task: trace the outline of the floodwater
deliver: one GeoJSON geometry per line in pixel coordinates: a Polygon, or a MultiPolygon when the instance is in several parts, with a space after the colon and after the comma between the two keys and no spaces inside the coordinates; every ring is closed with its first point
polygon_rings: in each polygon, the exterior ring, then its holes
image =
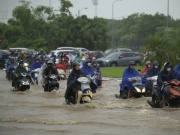
{"type": "Polygon", "coordinates": [[[155,109],[151,108],[145,101],[149,98],[130,99],[124,100],[120,99],[116,99],[114,95],[119,92],[119,82],[116,80],[104,81],[102,88],[97,89],[97,94],[94,95],[92,103],[80,105],[65,105],[63,96],[65,91],[65,87],[66,81],[60,81],[61,88],[59,93],[44,93],[42,88],[36,85],[32,85],[30,91],[25,93],[17,92],[10,92],[11,82],[7,81],[5,77],[4,71],[0,70],[0,135],[69,135],[116,135],[132,135],[155,135],[153,134],[162,135],[180,135],[180,109],[175,108],[155,109]]]}

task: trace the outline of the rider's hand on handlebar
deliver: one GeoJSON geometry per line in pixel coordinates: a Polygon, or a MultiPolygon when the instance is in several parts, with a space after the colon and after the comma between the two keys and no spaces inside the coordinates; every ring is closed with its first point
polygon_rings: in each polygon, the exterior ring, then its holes
{"type": "Polygon", "coordinates": [[[168,82],[166,81],[164,81],[163,84],[168,84],[168,82]]]}

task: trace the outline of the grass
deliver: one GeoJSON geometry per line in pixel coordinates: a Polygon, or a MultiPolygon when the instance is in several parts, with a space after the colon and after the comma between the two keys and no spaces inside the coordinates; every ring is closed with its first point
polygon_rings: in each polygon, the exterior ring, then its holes
{"type": "MultiPolygon", "coordinates": [[[[124,70],[128,67],[101,67],[102,76],[105,77],[119,78],[123,78],[122,77],[124,70]]],[[[138,70],[139,69],[141,70],[145,67],[140,66],[136,66],[135,69],[138,70]]]]}

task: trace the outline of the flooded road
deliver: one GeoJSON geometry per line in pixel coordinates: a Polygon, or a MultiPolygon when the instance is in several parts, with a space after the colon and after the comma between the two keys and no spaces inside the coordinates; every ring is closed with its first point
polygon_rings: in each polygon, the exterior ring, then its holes
{"type": "Polygon", "coordinates": [[[64,97],[65,87],[66,81],[60,81],[60,93],[44,93],[42,88],[33,84],[30,91],[25,93],[15,92],[10,91],[11,86],[11,82],[7,81],[5,77],[4,71],[0,70],[0,135],[61,135],[83,135],[87,134],[88,135],[92,134],[97,135],[132,135],[155,135],[153,134],[162,135],[180,135],[180,109],[174,108],[156,109],[152,109],[145,101],[150,98],[129,99],[125,100],[117,99],[113,96],[119,91],[119,83],[117,80],[103,81],[103,87],[98,89],[96,94],[94,95],[92,103],[81,105],[64,105],[64,97]]]}

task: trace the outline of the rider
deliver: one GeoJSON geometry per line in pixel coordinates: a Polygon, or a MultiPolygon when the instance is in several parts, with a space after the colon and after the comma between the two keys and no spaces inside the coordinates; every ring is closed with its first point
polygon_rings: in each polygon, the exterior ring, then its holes
{"type": "MultiPolygon", "coordinates": [[[[81,69],[82,72],[87,76],[92,76],[90,77],[94,76],[95,73],[94,70],[91,65],[93,64],[91,62],[88,58],[83,64],[82,68],[81,69]]],[[[96,93],[97,86],[96,82],[93,83],[92,81],[90,84],[91,89],[93,93],[96,93]]]]}
{"type": "MultiPolygon", "coordinates": [[[[149,68],[145,75],[146,78],[156,76],[158,75],[160,71],[159,68],[159,62],[158,61],[154,61],[153,64],[153,66],[149,68]]],[[[150,91],[152,91],[153,83],[151,80],[148,80],[145,84],[145,88],[150,91]]]]}
{"type": "Polygon", "coordinates": [[[53,74],[56,75],[57,75],[58,81],[60,79],[59,74],[56,68],[54,68],[54,64],[50,59],[47,63],[47,68],[45,68],[42,74],[43,76],[44,79],[45,77],[44,87],[44,91],[49,91],[47,90],[48,86],[48,83],[45,82],[49,82],[48,81],[49,76],[53,74]]]}
{"type": "Polygon", "coordinates": [[[18,63],[16,62],[14,57],[9,57],[9,60],[6,64],[6,78],[10,72],[12,68],[16,68],[18,65],[18,63]]]}
{"type": "MultiPolygon", "coordinates": [[[[164,69],[159,73],[157,81],[157,93],[154,94],[158,97],[162,96],[163,106],[164,108],[166,105],[166,103],[165,102],[167,93],[166,91],[167,87],[165,85],[170,81],[174,79],[175,79],[173,70],[172,69],[172,64],[170,62],[166,62],[164,65],[164,69]]],[[[146,101],[151,105],[149,106],[154,106],[154,99],[152,96],[152,101],[147,100],[149,101],[146,101]]]]}
{"type": "Polygon", "coordinates": [[[35,73],[33,71],[39,68],[41,68],[40,59],[41,58],[35,58],[35,62],[32,64],[30,69],[31,71],[31,75],[34,80],[35,80],[35,73]]]}
{"type": "MultiPolygon", "coordinates": [[[[12,85],[13,89],[14,90],[17,84],[18,80],[18,75],[21,73],[28,73],[28,72],[24,66],[24,64],[23,60],[20,60],[19,63],[18,67],[15,69],[15,75],[12,81],[12,85]]],[[[29,75],[29,80],[31,80],[30,76],[29,75]]]]}
{"type": "Polygon", "coordinates": [[[176,79],[180,81],[180,63],[178,64],[174,67],[174,71],[176,79]]]}
{"type": "Polygon", "coordinates": [[[51,52],[51,56],[50,57],[51,61],[55,64],[56,60],[56,54],[55,56],[54,52],[51,52]]]}
{"type": "Polygon", "coordinates": [[[100,66],[98,65],[96,61],[92,61],[92,66],[94,70],[95,76],[97,77],[96,82],[98,86],[101,86],[102,84],[102,79],[100,66]]]}
{"type": "Polygon", "coordinates": [[[142,75],[143,77],[151,66],[151,62],[149,61],[148,60],[145,64],[145,68],[140,72],[141,77],[142,75]]]}
{"type": "MultiPolygon", "coordinates": [[[[135,66],[135,62],[134,61],[130,61],[129,64],[129,66],[124,70],[121,84],[120,85],[120,97],[124,98],[123,99],[127,98],[127,94],[126,92],[130,90],[133,90],[134,89],[130,81],[129,82],[129,78],[136,77],[136,76],[140,76],[138,72],[134,67],[135,66]]],[[[116,97],[119,97],[117,94],[116,97]]]]}
{"type": "Polygon", "coordinates": [[[76,97],[76,92],[81,89],[81,84],[76,80],[80,77],[85,75],[83,73],[80,69],[80,64],[78,62],[74,62],[73,64],[73,68],[72,71],[69,76],[67,82],[67,88],[64,96],[65,98],[65,102],[68,104],[71,102],[75,104],[76,102],[77,104],[76,97]]]}

